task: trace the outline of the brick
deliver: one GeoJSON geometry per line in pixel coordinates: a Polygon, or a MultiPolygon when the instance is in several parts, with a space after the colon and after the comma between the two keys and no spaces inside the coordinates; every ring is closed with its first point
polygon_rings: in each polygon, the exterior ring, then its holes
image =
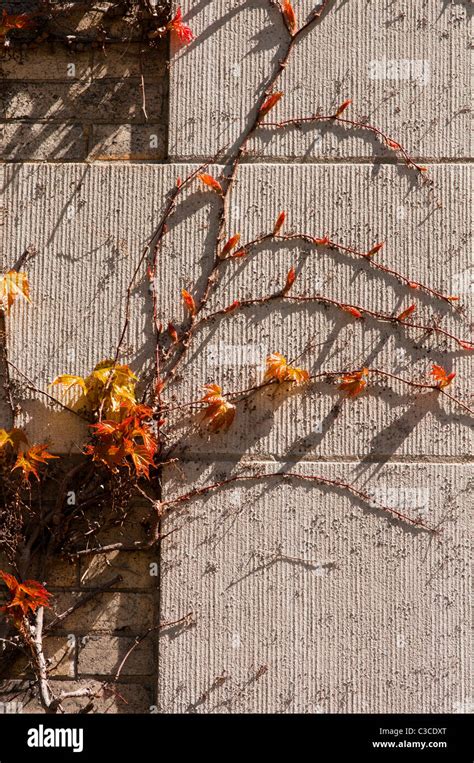
{"type": "Polygon", "coordinates": [[[123,125],[118,126],[112,125],[98,125],[93,128],[89,152],[89,159],[97,161],[156,161],[165,157],[166,151],[166,130],[162,124],[155,125],[137,126],[123,125]]]}
{"type": "MultiPolygon", "coordinates": [[[[120,637],[100,636],[93,635],[89,638],[85,637],[85,643],[80,645],[78,663],[78,669],[81,676],[88,675],[115,675],[128,651],[135,643],[133,639],[120,637]]],[[[153,673],[155,665],[154,661],[152,636],[136,647],[127,659],[121,672],[121,676],[149,675],[153,673]]]]}
{"type": "MultiPolygon", "coordinates": [[[[91,85],[80,83],[19,83],[8,81],[4,89],[5,107],[2,113],[5,119],[59,122],[81,119],[83,123],[119,123],[124,122],[143,123],[145,119],[142,109],[142,95],[139,81],[124,79],[94,81],[91,85]]],[[[148,87],[146,95],[147,111],[150,120],[156,120],[162,117],[164,104],[163,97],[158,88],[148,87]]]]}
{"type": "Polygon", "coordinates": [[[136,552],[123,552],[115,551],[109,553],[95,556],[90,558],[83,557],[81,563],[81,582],[84,586],[91,587],[103,585],[118,574],[122,575],[123,579],[120,583],[120,588],[142,589],[156,588],[158,578],[157,574],[158,560],[156,553],[136,552]]]}
{"type": "MultiPolygon", "coordinates": [[[[92,631],[120,631],[139,635],[153,624],[153,599],[151,595],[118,592],[112,593],[99,593],[92,599],[77,609],[65,620],[61,624],[61,630],[65,633],[79,633],[84,635],[92,631]]],[[[48,612],[48,620],[70,607],[78,598],[81,594],[59,593],[54,598],[54,612],[48,612]]]]}
{"type": "MultiPolygon", "coordinates": [[[[90,679],[76,681],[60,680],[52,680],[50,686],[55,695],[65,692],[88,688],[98,695],[94,701],[94,713],[144,713],[153,711],[153,694],[150,687],[139,684],[116,683],[112,692],[104,690],[101,681],[90,679]]],[[[16,709],[25,714],[40,713],[44,712],[38,697],[30,692],[24,682],[16,681],[4,682],[4,692],[0,694],[1,701],[6,704],[16,702],[16,708],[11,705],[11,710],[16,709]]],[[[76,713],[88,703],[87,697],[71,698],[64,701],[64,708],[67,713],[76,713]]]]}
{"type": "MultiPolygon", "coordinates": [[[[293,466],[263,462],[251,464],[247,471],[263,474],[284,469],[346,481],[373,493],[379,501],[414,516],[422,510],[424,521],[443,528],[438,537],[409,527],[348,496],[345,490],[322,488],[302,482],[264,478],[252,483],[240,483],[195,499],[166,522],[166,530],[180,526],[179,532],[163,546],[162,619],[175,619],[192,609],[196,626],[160,635],[159,709],[163,712],[280,712],[327,713],[454,712],[469,698],[468,669],[468,514],[472,507],[472,466],[437,464],[378,464],[368,471],[356,463],[300,463],[293,466]]],[[[164,488],[167,499],[240,471],[230,463],[186,463],[181,481],[171,472],[164,488]]]]}
{"type": "Polygon", "coordinates": [[[37,81],[45,83],[51,81],[62,81],[70,84],[78,80],[88,81],[92,73],[92,55],[90,51],[85,52],[69,51],[59,45],[54,48],[43,46],[38,49],[22,51],[15,51],[15,55],[9,58],[5,57],[0,62],[0,77],[16,80],[23,82],[37,81]]]}
{"type": "Polygon", "coordinates": [[[40,160],[57,161],[79,161],[84,159],[86,155],[86,136],[82,126],[75,124],[65,124],[61,125],[50,123],[13,122],[15,123],[0,123],[0,145],[3,158],[7,161],[36,161],[40,160]]]}
{"type": "Polygon", "coordinates": [[[105,51],[94,51],[92,74],[95,79],[104,78],[139,77],[143,74],[147,80],[156,82],[161,79],[165,83],[167,76],[166,61],[167,57],[166,42],[156,48],[143,50],[142,45],[133,44],[124,46],[112,46],[105,51]]]}

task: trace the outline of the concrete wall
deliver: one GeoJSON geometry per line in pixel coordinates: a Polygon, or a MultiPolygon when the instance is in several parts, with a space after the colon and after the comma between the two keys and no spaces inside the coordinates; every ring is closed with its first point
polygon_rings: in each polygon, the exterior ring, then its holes
{"type": "MultiPolygon", "coordinates": [[[[395,384],[375,386],[358,399],[341,403],[339,393],[326,384],[295,394],[261,394],[241,406],[229,435],[208,436],[197,431],[195,418],[171,420],[184,466],[166,473],[165,498],[235,473],[243,466],[262,472],[285,470],[350,481],[382,502],[444,528],[435,538],[396,522],[340,491],[264,477],[197,499],[168,520],[168,529],[179,528],[161,547],[161,591],[148,573],[149,558],[111,560],[127,581],[100,598],[99,602],[68,627],[80,637],[92,626],[92,639],[78,646],[60,680],[98,680],[114,672],[130,638],[153,622],[174,620],[192,610],[194,626],[166,632],[137,658],[124,682],[128,707],[114,698],[100,708],[115,712],[156,708],[166,712],[467,712],[470,702],[467,655],[468,514],[472,504],[472,419],[435,394],[422,396],[395,384]]],[[[169,131],[165,125],[167,82],[162,58],[151,56],[147,91],[149,123],[143,123],[136,59],[119,53],[78,63],[76,82],[66,79],[60,54],[6,66],[6,143],[3,209],[4,268],[32,244],[39,252],[29,267],[33,305],[15,307],[9,322],[11,359],[41,388],[59,372],[84,373],[114,350],[120,331],[126,285],[172,185],[201,161],[237,139],[278,56],[284,39],[277,13],[261,0],[237,3],[223,0],[197,4],[187,0],[181,4],[198,39],[188,49],[173,49],[169,77],[169,131]],[[149,149],[149,133],[168,137],[153,154],[149,149]],[[95,118],[97,99],[105,106],[95,118]]],[[[266,229],[282,208],[288,211],[288,229],[328,235],[362,250],[385,239],[379,261],[448,293],[460,294],[468,312],[463,320],[417,294],[418,315],[429,321],[439,309],[444,325],[468,339],[472,314],[471,210],[468,117],[468,1],[336,0],[327,16],[302,42],[280,84],[286,95],[275,110],[276,119],[332,110],[346,97],[352,98],[351,114],[383,128],[428,168],[434,185],[427,187],[366,132],[327,128],[286,131],[254,141],[231,198],[229,234],[240,230],[245,241],[266,229]]],[[[172,393],[177,401],[199,398],[203,383],[217,381],[229,390],[243,388],[261,379],[265,355],[276,350],[295,358],[315,339],[299,363],[312,371],[368,365],[422,378],[436,361],[457,372],[454,394],[467,400],[473,360],[449,344],[369,321],[362,326],[332,309],[281,307],[249,311],[212,323],[200,333],[172,393]]],[[[351,258],[298,246],[267,248],[228,268],[209,310],[277,289],[291,264],[298,266],[297,293],[314,292],[387,311],[404,309],[414,298],[402,285],[351,258]]],[[[178,292],[201,283],[213,253],[209,232],[216,220],[215,198],[194,187],[187,193],[165,242],[157,285],[163,319],[179,323],[185,318],[178,292]]],[[[69,414],[53,412],[38,396],[23,388],[22,419],[32,439],[50,437],[57,453],[77,449],[84,433],[69,414]]],[[[124,360],[142,374],[151,364],[151,295],[144,279],[134,292],[124,360]]],[[[108,567],[83,575],[83,569],[59,575],[55,589],[65,600],[101,581],[108,567]]],[[[314,6],[306,0],[295,4],[300,18],[314,6]]]]}

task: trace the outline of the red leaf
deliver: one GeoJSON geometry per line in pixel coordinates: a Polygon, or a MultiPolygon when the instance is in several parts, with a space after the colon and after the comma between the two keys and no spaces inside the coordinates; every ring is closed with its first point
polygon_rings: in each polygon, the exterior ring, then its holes
{"type": "Polygon", "coordinates": [[[222,259],[236,246],[240,239],[240,234],[235,234],[227,241],[222,250],[219,256],[222,259]]]}
{"type": "Polygon", "coordinates": [[[178,334],[173,324],[174,323],[168,322],[167,332],[171,339],[173,343],[173,344],[178,342],[178,334]]]}
{"type": "Polygon", "coordinates": [[[26,580],[23,582],[18,581],[13,575],[0,571],[0,575],[9,590],[10,598],[6,605],[0,608],[11,616],[16,624],[21,623],[22,617],[26,616],[30,610],[33,614],[40,607],[48,607],[51,595],[42,584],[35,580],[26,580]]]}
{"type": "Polygon", "coordinates": [[[202,173],[197,176],[201,182],[210,188],[218,193],[222,193],[223,191],[221,184],[214,178],[210,174],[202,173]]]}
{"type": "Polygon", "coordinates": [[[347,99],[339,106],[334,116],[339,117],[347,108],[352,102],[352,100],[351,99],[347,99]]]}
{"type": "Polygon", "coordinates": [[[328,236],[324,236],[323,238],[315,239],[316,246],[317,245],[319,245],[324,246],[329,244],[330,242],[330,240],[328,236]]]}
{"type": "Polygon", "coordinates": [[[275,236],[278,234],[284,223],[286,218],[286,214],[283,210],[279,215],[275,224],[273,231],[273,236],[275,236]]]}
{"type": "Polygon", "coordinates": [[[282,0],[282,12],[287,25],[290,32],[293,36],[295,34],[297,26],[296,18],[294,10],[290,0],[282,0]]]}
{"type": "Polygon", "coordinates": [[[416,309],[416,305],[412,304],[397,316],[397,320],[402,321],[403,321],[413,313],[416,309]]]}
{"type": "Polygon", "coordinates": [[[283,96],[283,92],[277,91],[269,96],[264,102],[261,107],[259,113],[259,119],[263,118],[278,102],[283,96]]]}
{"type": "Polygon", "coordinates": [[[183,18],[181,8],[178,8],[174,17],[168,24],[167,27],[168,30],[175,32],[179,39],[183,44],[188,44],[194,39],[194,35],[190,27],[183,22],[183,18]]]}
{"type": "Polygon", "coordinates": [[[356,308],[349,305],[341,305],[341,309],[349,313],[354,317],[359,319],[363,317],[362,313],[356,308]]]}
{"type": "Polygon", "coordinates": [[[401,148],[400,144],[393,140],[389,138],[386,138],[386,142],[389,147],[396,151],[401,149],[401,148]]]}
{"type": "Polygon", "coordinates": [[[465,350],[469,351],[473,351],[474,349],[474,344],[472,343],[461,340],[458,340],[458,344],[465,350]]]}
{"type": "Polygon", "coordinates": [[[185,305],[192,316],[196,315],[196,307],[195,302],[192,296],[186,289],[182,289],[181,294],[185,305]]]}
{"type": "Polygon", "coordinates": [[[418,290],[420,287],[420,285],[416,282],[409,281],[407,285],[410,286],[408,287],[414,289],[418,290]]]}
{"type": "Polygon", "coordinates": [[[385,242],[380,242],[375,245],[368,251],[366,256],[369,257],[375,254],[383,247],[385,242]]]}
{"type": "Polygon", "coordinates": [[[291,267],[287,274],[286,282],[284,287],[282,291],[282,294],[286,294],[291,288],[296,278],[296,273],[294,267],[291,267]]]}
{"type": "Polygon", "coordinates": [[[231,312],[239,307],[241,303],[240,302],[239,300],[234,300],[234,302],[230,305],[224,309],[224,313],[228,313],[231,312]]]}
{"type": "Polygon", "coordinates": [[[248,252],[244,247],[239,249],[230,256],[233,258],[240,258],[245,256],[249,253],[248,252]]]}
{"type": "Polygon", "coordinates": [[[452,372],[448,374],[445,369],[441,366],[433,363],[431,374],[435,379],[438,383],[437,385],[439,389],[443,389],[449,385],[452,381],[456,375],[456,373],[452,372]]]}

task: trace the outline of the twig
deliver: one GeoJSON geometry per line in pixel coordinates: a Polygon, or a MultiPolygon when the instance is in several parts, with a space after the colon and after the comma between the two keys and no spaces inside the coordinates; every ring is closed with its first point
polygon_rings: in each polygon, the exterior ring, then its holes
{"type": "Polygon", "coordinates": [[[180,624],[189,622],[194,613],[191,611],[184,616],[177,620],[165,622],[149,628],[143,635],[136,637],[133,643],[124,656],[115,674],[113,681],[117,682],[128,659],[133,652],[151,633],[164,628],[178,625],[180,624]]]}

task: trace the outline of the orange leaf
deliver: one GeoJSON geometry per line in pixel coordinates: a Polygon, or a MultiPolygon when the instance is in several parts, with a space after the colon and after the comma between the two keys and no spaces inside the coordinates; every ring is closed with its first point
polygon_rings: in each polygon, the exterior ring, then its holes
{"type": "Polygon", "coordinates": [[[40,464],[46,464],[49,459],[56,459],[59,457],[48,453],[46,444],[38,444],[33,446],[29,449],[18,454],[18,456],[12,471],[19,468],[22,470],[24,479],[28,481],[31,473],[39,480],[38,468],[40,464]]]}
{"type": "Polygon", "coordinates": [[[293,382],[297,384],[301,384],[309,379],[309,374],[306,370],[290,365],[282,354],[276,352],[268,356],[266,360],[267,369],[264,377],[264,381],[269,381],[274,380],[278,382],[293,382]]]}
{"type": "Polygon", "coordinates": [[[459,296],[455,296],[451,295],[446,297],[448,300],[452,302],[459,301],[460,297],[459,296]]]}
{"type": "Polygon", "coordinates": [[[363,318],[363,316],[361,312],[356,308],[352,306],[348,305],[341,305],[341,309],[347,312],[356,318],[363,318]]]}
{"type": "Polygon", "coordinates": [[[389,138],[386,138],[386,142],[389,147],[396,151],[396,150],[400,150],[401,147],[400,144],[393,140],[389,138]]]}
{"type": "Polygon", "coordinates": [[[219,430],[228,431],[234,419],[236,411],[236,406],[230,403],[223,397],[221,387],[216,384],[207,384],[204,388],[207,392],[202,399],[207,405],[203,413],[202,420],[213,432],[218,432],[219,430]]]}
{"type": "Polygon", "coordinates": [[[198,175],[198,177],[202,183],[218,193],[222,193],[223,191],[221,184],[214,178],[211,175],[204,173],[198,175]]]}
{"type": "Polygon", "coordinates": [[[347,99],[339,106],[334,116],[339,117],[347,108],[352,102],[352,100],[351,99],[347,99]]]}
{"type": "Polygon", "coordinates": [[[182,289],[181,294],[186,307],[193,317],[196,313],[196,307],[195,302],[192,296],[186,289],[182,289]]]}
{"type": "Polygon", "coordinates": [[[417,167],[420,172],[428,172],[428,168],[425,166],[420,166],[418,165],[417,167]]]}
{"type": "Polygon", "coordinates": [[[234,300],[234,302],[224,309],[224,313],[228,313],[231,312],[239,307],[240,305],[241,304],[239,300],[234,300]]]}
{"type": "Polygon", "coordinates": [[[452,381],[456,375],[456,373],[452,372],[448,374],[445,369],[441,365],[433,364],[431,375],[436,379],[438,388],[443,389],[449,385],[452,381]]]}
{"type": "Polygon", "coordinates": [[[409,281],[407,285],[410,287],[408,288],[416,289],[416,290],[420,288],[420,286],[417,282],[409,281]]]}
{"type": "Polygon", "coordinates": [[[15,14],[8,15],[5,9],[0,20],[0,36],[4,36],[7,31],[13,29],[26,29],[35,27],[34,21],[26,14],[15,14]]]}
{"type": "Polygon", "coordinates": [[[173,344],[177,342],[178,342],[178,334],[173,324],[174,323],[168,322],[167,332],[171,339],[173,344]]]}
{"type": "Polygon", "coordinates": [[[233,258],[240,258],[245,256],[249,253],[248,252],[244,247],[239,249],[230,256],[233,258]]]}
{"type": "Polygon", "coordinates": [[[284,18],[287,24],[289,30],[292,35],[295,35],[297,25],[295,13],[292,5],[290,0],[282,0],[282,10],[284,18]]]}
{"type": "Polygon", "coordinates": [[[149,479],[149,468],[154,465],[154,456],[157,450],[157,443],[146,420],[152,418],[153,410],[147,406],[139,404],[131,405],[123,404],[122,408],[125,412],[125,418],[121,421],[105,420],[91,426],[94,434],[94,442],[86,446],[85,453],[92,456],[94,461],[101,462],[114,472],[120,467],[133,468],[137,477],[143,476],[149,479]]]}
{"type": "Polygon", "coordinates": [[[240,239],[240,234],[235,234],[227,241],[222,250],[219,256],[222,259],[237,245],[240,239]]]}
{"type": "Polygon", "coordinates": [[[33,613],[40,607],[50,607],[49,602],[51,595],[42,584],[35,580],[26,580],[23,582],[18,581],[13,575],[0,571],[0,575],[9,590],[10,598],[6,605],[0,608],[11,616],[18,626],[21,622],[22,618],[30,612],[33,613]]]}
{"type": "Polygon", "coordinates": [[[0,450],[7,445],[10,445],[14,450],[18,450],[20,443],[28,443],[26,436],[22,430],[18,428],[14,428],[7,432],[5,429],[0,429],[0,450]]]}
{"type": "Polygon", "coordinates": [[[286,282],[284,287],[282,291],[282,294],[286,294],[291,288],[296,278],[296,273],[294,267],[291,267],[287,274],[286,282]]]}
{"type": "Polygon", "coordinates": [[[341,381],[338,388],[343,391],[347,392],[349,397],[354,397],[362,392],[365,388],[367,384],[366,378],[369,372],[367,368],[364,367],[359,371],[349,373],[342,376],[341,381]]]}
{"type": "Polygon", "coordinates": [[[385,242],[380,242],[375,245],[368,251],[366,256],[369,257],[375,254],[383,247],[385,242]]]}
{"type": "Polygon", "coordinates": [[[285,211],[282,211],[279,215],[275,224],[273,231],[273,236],[276,236],[279,232],[283,225],[285,221],[286,215],[285,211]]]}
{"type": "Polygon", "coordinates": [[[315,241],[316,245],[320,245],[324,246],[329,244],[330,242],[330,240],[328,236],[324,236],[323,238],[315,239],[315,241]]]}
{"type": "Polygon", "coordinates": [[[283,96],[283,92],[277,91],[269,96],[264,102],[261,107],[259,113],[259,119],[263,118],[278,102],[283,96]]]}
{"type": "Polygon", "coordinates": [[[403,321],[413,313],[416,309],[416,305],[412,304],[398,315],[397,320],[399,321],[403,321]]]}

